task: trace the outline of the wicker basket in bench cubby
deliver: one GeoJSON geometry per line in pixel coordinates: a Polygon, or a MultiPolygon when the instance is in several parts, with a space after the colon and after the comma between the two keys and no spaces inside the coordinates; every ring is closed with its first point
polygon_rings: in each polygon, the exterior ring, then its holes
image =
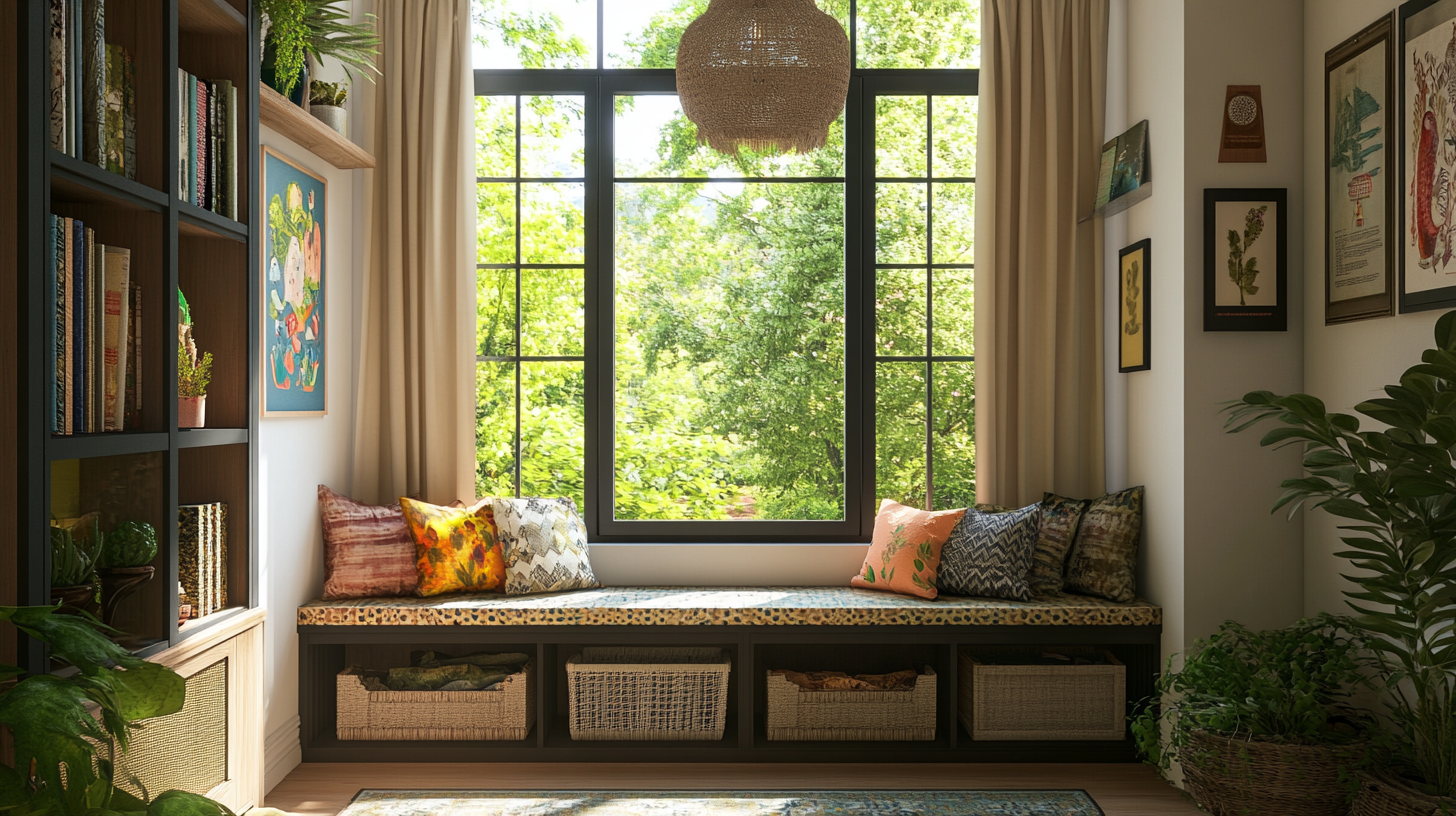
{"type": "Polygon", "coordinates": [[[337,675],[337,736],[339,740],[473,741],[524,740],[536,718],[535,663],[531,659],[519,672],[506,676],[497,689],[474,691],[369,691],[362,682],[368,673],[353,667],[337,675]]]}
{"type": "Polygon", "coordinates": [[[928,741],[935,740],[937,677],[931,666],[926,666],[911,688],[884,690],[809,690],[801,688],[782,676],[769,672],[767,678],[767,739],[772,740],[795,741],[928,741]]]}
{"type": "Polygon", "coordinates": [[[724,738],[731,662],[725,650],[714,647],[586,647],[566,662],[569,699],[569,731],[573,740],[632,740],[715,741],[724,738]]]}
{"type": "Polygon", "coordinates": [[[1112,653],[1092,647],[975,647],[962,649],[959,656],[959,719],[974,740],[1124,740],[1126,725],[1126,668],[1112,653]],[[1048,665],[1019,665],[991,662],[977,658],[1018,653],[1052,653],[1069,657],[1101,656],[1105,662],[1090,664],[1048,665]]]}

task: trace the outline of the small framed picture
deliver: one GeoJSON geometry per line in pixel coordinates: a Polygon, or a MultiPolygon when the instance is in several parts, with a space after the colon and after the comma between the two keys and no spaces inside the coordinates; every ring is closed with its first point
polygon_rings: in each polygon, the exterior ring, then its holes
{"type": "Polygon", "coordinates": [[[1120,312],[1119,373],[1125,373],[1150,370],[1150,355],[1151,351],[1149,314],[1150,292],[1150,239],[1143,239],[1121,250],[1119,254],[1119,292],[1120,312]]]}
{"type": "Polygon", "coordinates": [[[1287,268],[1287,190],[1283,188],[1210,188],[1204,190],[1204,252],[1205,256],[1204,331],[1286,331],[1288,315],[1287,268]]]}
{"type": "Polygon", "coordinates": [[[1456,307],[1456,207],[1451,206],[1456,189],[1456,117],[1450,115],[1456,102],[1456,89],[1450,79],[1450,55],[1456,47],[1456,0],[1410,0],[1399,7],[1401,122],[1400,160],[1403,195],[1401,214],[1402,246],[1399,259],[1399,300],[1401,313],[1456,307]]]}

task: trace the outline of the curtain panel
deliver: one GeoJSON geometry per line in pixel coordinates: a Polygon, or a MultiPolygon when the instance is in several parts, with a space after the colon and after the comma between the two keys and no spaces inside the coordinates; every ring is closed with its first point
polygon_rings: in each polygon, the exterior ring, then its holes
{"type": "Polygon", "coordinates": [[[1022,507],[1040,501],[1044,491],[1079,497],[1100,495],[1105,487],[1102,287],[1103,243],[1101,219],[1081,221],[1093,211],[1104,131],[1109,0],[983,0],[975,262],[975,328],[977,379],[977,501],[1022,507]]]}

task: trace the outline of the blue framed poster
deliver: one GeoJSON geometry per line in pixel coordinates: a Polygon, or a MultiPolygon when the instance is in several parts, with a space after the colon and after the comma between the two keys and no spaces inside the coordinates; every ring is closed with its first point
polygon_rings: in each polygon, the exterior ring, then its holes
{"type": "Polygon", "coordinates": [[[266,146],[261,150],[263,261],[261,313],[263,318],[261,363],[263,416],[322,416],[327,414],[326,307],[326,181],[266,146]]]}

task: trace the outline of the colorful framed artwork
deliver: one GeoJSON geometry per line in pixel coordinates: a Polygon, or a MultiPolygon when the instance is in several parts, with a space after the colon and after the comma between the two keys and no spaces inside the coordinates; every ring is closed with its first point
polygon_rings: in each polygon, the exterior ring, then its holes
{"type": "Polygon", "coordinates": [[[1125,373],[1150,370],[1151,349],[1149,312],[1150,296],[1150,239],[1143,239],[1121,250],[1119,254],[1119,300],[1120,304],[1119,351],[1119,373],[1125,373]]]}
{"type": "Polygon", "coordinates": [[[1448,54],[1456,45],[1456,0],[1413,0],[1399,7],[1401,54],[1401,175],[1404,192],[1401,210],[1402,244],[1398,262],[1401,312],[1412,312],[1456,306],[1456,149],[1456,89],[1448,79],[1448,54]]]}
{"type": "Polygon", "coordinates": [[[328,328],[325,273],[327,261],[325,241],[327,218],[326,181],[266,145],[261,150],[262,187],[260,223],[262,231],[261,336],[262,416],[322,416],[327,414],[327,381],[326,334],[328,328]]]}
{"type": "Polygon", "coordinates": [[[1288,318],[1287,265],[1287,190],[1283,188],[1204,189],[1205,236],[1204,331],[1286,331],[1288,318]]]}
{"type": "Polygon", "coordinates": [[[1395,227],[1397,206],[1391,161],[1396,151],[1387,148],[1397,142],[1394,114],[1393,17],[1388,14],[1325,54],[1325,184],[1325,321],[1328,325],[1394,314],[1395,227]]]}

